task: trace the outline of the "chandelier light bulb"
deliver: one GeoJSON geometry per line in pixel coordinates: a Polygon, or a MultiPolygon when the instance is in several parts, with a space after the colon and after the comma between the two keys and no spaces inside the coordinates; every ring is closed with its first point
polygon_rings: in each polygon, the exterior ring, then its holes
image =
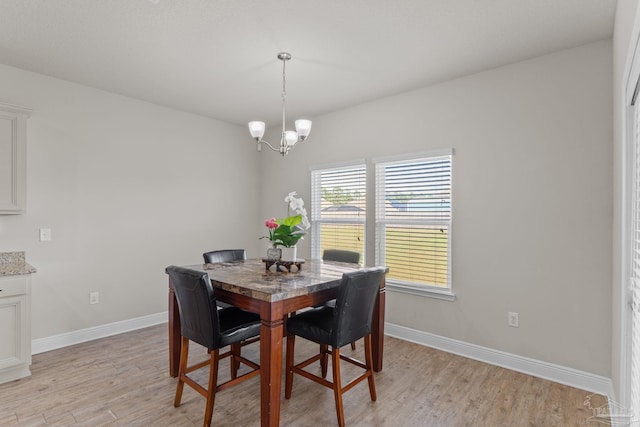
{"type": "Polygon", "coordinates": [[[302,119],[300,119],[295,121],[295,127],[297,132],[301,139],[302,140],[306,139],[306,138],[309,134],[311,129],[312,123],[310,120],[302,119]]]}
{"type": "Polygon", "coordinates": [[[265,130],[265,122],[259,121],[252,121],[248,123],[248,126],[251,136],[258,141],[263,137],[265,130]]]}
{"type": "Polygon", "coordinates": [[[285,140],[288,146],[292,146],[296,144],[298,141],[298,136],[297,132],[293,131],[286,131],[284,137],[285,140]]]}

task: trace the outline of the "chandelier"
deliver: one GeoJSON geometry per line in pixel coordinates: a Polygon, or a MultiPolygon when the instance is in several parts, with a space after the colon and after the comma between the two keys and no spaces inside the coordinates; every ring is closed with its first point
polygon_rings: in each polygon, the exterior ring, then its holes
{"type": "Polygon", "coordinates": [[[282,84],[282,133],[279,148],[273,146],[268,142],[262,139],[265,132],[265,122],[259,121],[252,121],[247,124],[251,135],[256,141],[258,145],[258,150],[261,150],[261,144],[266,144],[270,149],[280,153],[283,157],[300,142],[304,141],[308,136],[310,132],[312,124],[311,120],[301,119],[295,121],[295,131],[287,131],[285,127],[285,110],[286,88],[286,76],[285,69],[286,61],[291,60],[291,54],[284,52],[280,52],[276,57],[283,62],[282,84]]]}

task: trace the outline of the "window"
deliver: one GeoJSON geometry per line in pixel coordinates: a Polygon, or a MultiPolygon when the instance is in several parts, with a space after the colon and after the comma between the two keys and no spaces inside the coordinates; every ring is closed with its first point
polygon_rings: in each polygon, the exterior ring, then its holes
{"type": "Polygon", "coordinates": [[[364,263],[366,206],[366,169],[364,161],[345,165],[322,168],[313,168],[311,172],[312,198],[311,202],[312,244],[312,258],[321,258],[324,249],[341,249],[361,252],[361,262],[364,263]]]}
{"type": "Polygon", "coordinates": [[[376,174],[375,198],[376,208],[376,264],[386,265],[389,269],[387,280],[389,287],[395,290],[434,296],[446,299],[454,299],[451,291],[450,240],[452,211],[451,192],[452,149],[414,156],[408,159],[378,159],[374,161],[376,174]]]}

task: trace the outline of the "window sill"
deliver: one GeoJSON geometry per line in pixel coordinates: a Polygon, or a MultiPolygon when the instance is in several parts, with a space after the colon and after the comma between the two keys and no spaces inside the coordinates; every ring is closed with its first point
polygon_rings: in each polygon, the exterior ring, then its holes
{"type": "Polygon", "coordinates": [[[399,292],[419,296],[426,297],[448,301],[455,301],[456,297],[450,290],[442,290],[431,287],[427,287],[416,285],[403,284],[387,280],[386,284],[386,288],[391,291],[399,292]]]}

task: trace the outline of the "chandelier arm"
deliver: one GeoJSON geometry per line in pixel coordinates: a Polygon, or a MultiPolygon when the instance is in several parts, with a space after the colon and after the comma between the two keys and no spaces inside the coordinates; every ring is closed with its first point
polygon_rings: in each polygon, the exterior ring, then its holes
{"type": "Polygon", "coordinates": [[[298,146],[298,143],[302,141],[299,137],[298,140],[293,145],[289,145],[288,147],[288,151],[292,151],[294,148],[298,146]]]}
{"type": "Polygon", "coordinates": [[[272,150],[276,152],[280,152],[280,149],[274,148],[270,143],[266,141],[261,139],[261,140],[257,142],[260,144],[265,144],[272,150]]]}

